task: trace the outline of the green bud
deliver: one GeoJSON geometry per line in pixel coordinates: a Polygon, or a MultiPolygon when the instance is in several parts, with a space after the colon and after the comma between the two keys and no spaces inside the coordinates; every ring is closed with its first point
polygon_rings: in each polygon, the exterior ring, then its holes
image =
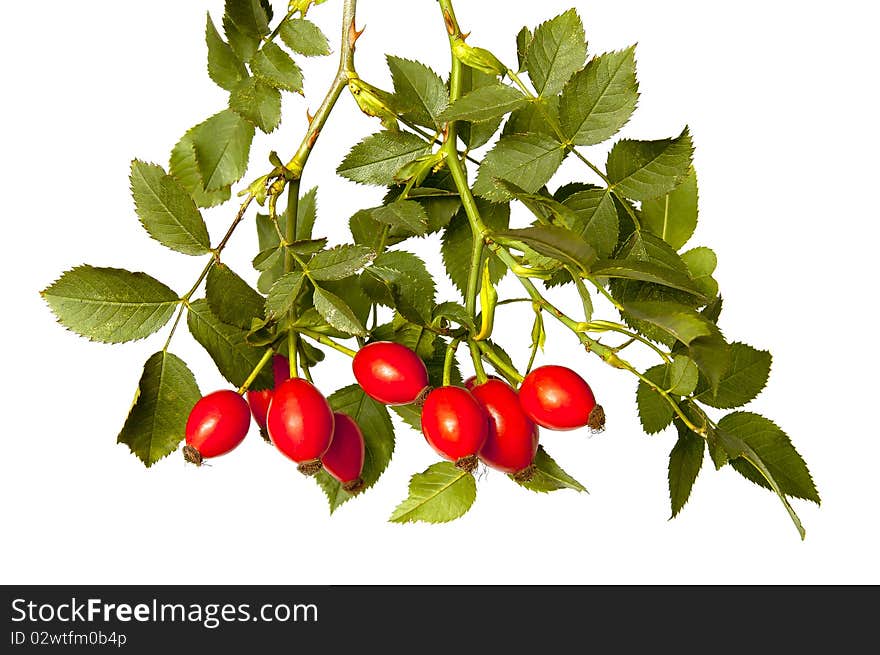
{"type": "Polygon", "coordinates": [[[504,75],[508,68],[493,54],[489,51],[485,49],[468,45],[462,38],[458,37],[453,40],[452,46],[455,57],[464,64],[470,67],[491,75],[504,75]]]}
{"type": "Polygon", "coordinates": [[[349,90],[363,113],[370,116],[379,118],[384,126],[389,129],[397,129],[397,113],[393,108],[394,100],[393,95],[375,87],[357,77],[351,77],[348,83],[349,90]]]}

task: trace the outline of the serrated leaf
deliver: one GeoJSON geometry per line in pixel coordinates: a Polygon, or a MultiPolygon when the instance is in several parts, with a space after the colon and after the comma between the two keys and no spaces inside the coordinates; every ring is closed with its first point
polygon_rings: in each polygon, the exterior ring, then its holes
{"type": "Polygon", "coordinates": [[[586,67],[574,75],[564,88],[560,103],[560,121],[564,135],[576,145],[588,146],[601,143],[615,134],[628,122],[634,111],[638,100],[638,88],[635,65],[635,46],[626,49],[599,55],[590,60],[586,67]]]}
{"type": "Polygon", "coordinates": [[[469,329],[472,332],[476,332],[476,327],[473,316],[467,310],[464,306],[458,303],[450,302],[445,302],[440,304],[434,309],[433,316],[434,319],[442,318],[451,321],[469,329]]]}
{"type": "Polygon", "coordinates": [[[673,302],[649,301],[630,301],[622,303],[626,313],[637,319],[647,321],[667,332],[686,345],[701,337],[710,337],[718,334],[718,328],[692,308],[673,302]]]}
{"type": "Polygon", "coordinates": [[[250,65],[253,75],[275,88],[292,92],[302,92],[303,84],[302,71],[290,56],[279,46],[273,43],[267,43],[250,59],[250,65]]]}
{"type": "MultiPolygon", "coordinates": [[[[674,416],[674,410],[665,398],[643,381],[639,381],[636,393],[637,408],[642,426],[646,434],[655,434],[660,432],[672,423],[674,416]]],[[[667,367],[661,364],[648,369],[643,375],[658,388],[664,388],[667,367]]]]}
{"type": "Polygon", "coordinates": [[[642,203],[640,216],[643,229],[651,232],[670,244],[673,249],[678,250],[684,246],[694,233],[698,219],[698,185],[695,171],[692,166],[687,174],[673,190],[652,200],[646,200],[642,203]]]}
{"type": "Polygon", "coordinates": [[[250,330],[254,319],[264,319],[264,298],[226,265],[218,262],[212,268],[207,277],[206,284],[206,299],[212,312],[223,322],[237,327],[244,330],[250,330]]]}
{"type": "Polygon", "coordinates": [[[231,109],[227,109],[215,115],[193,129],[193,144],[198,170],[206,190],[213,191],[230,185],[241,179],[246,171],[250,149],[254,134],[254,126],[231,109]]]}
{"type": "Polygon", "coordinates": [[[384,131],[369,136],[354,147],[344,159],[337,169],[338,174],[350,180],[364,184],[388,186],[394,183],[394,176],[403,166],[418,157],[430,153],[430,145],[419,137],[407,132],[384,131]]]}
{"type": "Polygon", "coordinates": [[[575,10],[572,9],[538,26],[535,31],[527,52],[525,64],[531,80],[539,96],[554,96],[560,92],[573,74],[584,66],[587,50],[583,25],[581,20],[575,10]]]}
{"type": "Polygon", "coordinates": [[[494,84],[476,89],[464,95],[439,115],[440,121],[447,122],[462,120],[472,122],[478,122],[487,121],[501,117],[525,105],[527,100],[520,91],[506,84],[496,82],[494,84]]]}
{"type": "Polygon", "coordinates": [[[543,446],[539,446],[533,463],[535,468],[534,476],[529,481],[517,481],[519,485],[534,492],[545,493],[565,489],[569,489],[579,492],[587,492],[586,488],[562,469],[547,453],[543,446]]]}
{"type": "Polygon", "coordinates": [[[303,286],[304,276],[302,271],[294,271],[283,275],[272,285],[266,298],[265,305],[267,315],[271,317],[278,318],[284,315],[292,309],[299,293],[303,286]]]}
{"type": "Polygon", "coordinates": [[[666,374],[664,382],[664,388],[670,393],[680,396],[686,396],[691,394],[695,389],[697,385],[699,376],[699,371],[695,362],[687,356],[681,355],[675,355],[672,362],[666,366],[666,374]]]}
{"type": "Polygon", "coordinates": [[[244,33],[258,36],[262,36],[269,33],[269,28],[268,24],[269,20],[267,13],[259,0],[226,0],[225,7],[225,12],[234,25],[238,27],[244,33]]]}
{"type": "Polygon", "coordinates": [[[131,164],[130,179],[131,189],[137,213],[141,223],[152,237],[170,249],[189,255],[203,255],[210,251],[210,238],[204,221],[192,198],[180,182],[166,173],[160,166],[135,160],[131,164]]]}
{"type": "Polygon", "coordinates": [[[562,163],[566,153],[563,146],[549,137],[538,134],[519,134],[502,137],[483,160],[473,189],[475,194],[495,202],[504,201],[510,199],[510,194],[495,183],[496,179],[508,180],[529,193],[534,193],[549,181],[562,163]]]}
{"type": "Polygon", "coordinates": [[[117,438],[117,443],[124,444],[148,467],[176,450],[183,438],[189,413],[201,396],[195,378],[182,359],[166,351],[161,351],[151,356],[145,364],[134,400],[124,425],[117,438]]]}
{"type": "Polygon", "coordinates": [[[282,24],[279,34],[283,42],[293,51],[308,57],[328,55],[332,52],[327,38],[317,25],[306,19],[300,18],[292,18],[287,20],[282,24]]]}
{"type": "MultiPolygon", "coordinates": [[[[758,455],[775,480],[782,492],[789,496],[809,500],[818,504],[821,502],[814,483],[805,462],[793,446],[788,436],[772,421],[760,415],[750,412],[734,412],[722,418],[718,423],[718,430],[742,440],[758,455]]],[[[735,449],[727,452],[731,458],[731,465],[745,477],[766,488],[771,488],[770,484],[747,459],[738,459],[735,449]]]]}
{"type": "Polygon", "coordinates": [[[425,325],[430,321],[434,304],[435,288],[433,277],[422,260],[415,255],[405,251],[394,251],[384,253],[375,259],[372,265],[365,270],[361,277],[364,288],[376,302],[396,309],[403,316],[414,323],[425,325]]]}
{"type": "Polygon", "coordinates": [[[730,361],[727,369],[720,378],[716,389],[713,393],[709,381],[701,380],[695,395],[696,400],[713,407],[723,409],[729,409],[745,405],[756,397],[763,389],[768,379],[773,358],[769,352],[756,349],[743,343],[733,342],[730,346],[730,361]]]}
{"type": "Polygon", "coordinates": [[[512,112],[503,129],[502,136],[507,136],[517,134],[541,134],[558,143],[561,131],[559,115],[559,106],[560,102],[559,95],[545,98],[530,99],[528,104],[512,112]]]}
{"type": "Polygon", "coordinates": [[[702,466],[705,449],[705,440],[681,424],[677,424],[679,437],[669,456],[668,476],[671,506],[671,518],[675,517],[681,510],[689,498],[694,483],[702,466]]]}
{"type": "MultiPolygon", "coordinates": [[[[211,310],[206,300],[202,299],[191,303],[188,308],[187,324],[191,333],[198,343],[203,346],[214,361],[223,377],[237,387],[241,386],[260,361],[264,353],[264,349],[252,346],[247,341],[247,331],[222,322],[211,310]]],[[[271,367],[264,367],[250,388],[255,391],[272,388],[274,383],[271,367]]]]}
{"type": "MultiPolygon", "coordinates": [[[[378,480],[387,467],[393,453],[395,445],[394,431],[388,411],[385,406],[368,397],[358,385],[352,385],[339,390],[328,397],[328,401],[334,411],[346,414],[356,422],[362,431],[365,444],[365,458],[361,476],[366,490],[372,487],[378,480]]],[[[331,514],[346,501],[352,498],[335,478],[323,471],[317,475],[317,481],[327,495],[331,514]]]]}
{"type": "Polygon", "coordinates": [[[229,44],[224,41],[218,32],[209,14],[206,25],[206,40],[208,52],[207,65],[209,76],[217,85],[226,90],[232,90],[239,82],[247,77],[248,73],[243,63],[234,52],[229,44]]]}
{"type": "Polygon", "coordinates": [[[430,68],[422,63],[388,55],[386,59],[391,72],[395,91],[395,98],[404,118],[414,123],[428,127],[440,127],[438,117],[448,105],[449,99],[447,88],[439,76],[430,68]]]}
{"type": "MultiPolygon", "coordinates": [[[[461,139],[468,148],[472,150],[481,147],[489,142],[498,130],[504,117],[500,116],[494,119],[474,123],[464,122],[459,123],[459,134],[461,139]]],[[[462,82],[462,95],[483,87],[493,85],[497,82],[497,77],[463,65],[461,74],[462,82]]]]}
{"type": "Polygon", "coordinates": [[[340,331],[350,335],[366,337],[368,333],[361,320],[357,317],[352,309],[338,295],[317,286],[314,292],[314,304],[315,308],[328,324],[340,331]]]}
{"type": "Polygon", "coordinates": [[[641,261],[633,259],[617,260],[599,260],[592,266],[592,274],[598,277],[604,277],[634,280],[653,283],[684,291],[702,299],[706,298],[700,286],[687,275],[650,261],[641,261]]]}
{"type": "Polygon", "coordinates": [[[426,235],[428,217],[424,208],[418,202],[411,200],[399,200],[372,210],[371,215],[374,220],[385,225],[404,230],[414,235],[426,235]]]}
{"type": "Polygon", "coordinates": [[[539,226],[500,232],[495,236],[506,239],[522,242],[542,255],[589,274],[592,265],[596,260],[596,252],[590,245],[579,236],[570,230],[563,228],[551,226],[539,226]]]}
{"type": "Polygon", "coordinates": [[[136,273],[114,268],[102,268],[83,265],[66,272],[56,281],[40,293],[62,325],[68,329],[91,340],[106,343],[121,343],[144,338],[154,333],[167,323],[180,301],[178,295],[164,284],[144,273],[136,273]]]}
{"type": "Polygon", "coordinates": [[[717,389],[722,377],[729,368],[731,348],[719,333],[704,337],[699,337],[693,340],[688,346],[688,354],[696,363],[701,373],[708,382],[711,389],[717,389]]]}
{"type": "Polygon", "coordinates": [[[476,498],[476,483],[472,475],[455,467],[452,462],[441,462],[430,466],[425,472],[411,476],[408,498],[398,505],[389,520],[393,522],[404,523],[420,521],[430,523],[443,523],[459,518],[469,510],[476,498]]]}
{"type": "Polygon", "coordinates": [[[524,26],[518,33],[516,38],[518,66],[518,72],[523,72],[525,69],[527,53],[533,39],[533,35],[531,31],[528,27],[524,26]]]}
{"type": "Polygon", "coordinates": [[[184,187],[198,207],[207,208],[221,204],[229,200],[231,196],[231,188],[227,186],[213,191],[206,191],[197,165],[194,146],[194,132],[196,127],[186,133],[175,146],[171,153],[169,165],[169,172],[184,187]]]}
{"type": "Polygon", "coordinates": [[[690,275],[696,285],[706,298],[714,298],[718,293],[719,287],[717,282],[712,276],[717,266],[717,257],[713,251],[706,247],[697,247],[682,254],[681,258],[687,267],[690,275]]]}
{"type": "MultiPolygon", "coordinates": [[[[450,279],[463,296],[466,292],[470,267],[470,259],[473,242],[472,230],[465,214],[461,212],[452,219],[442,238],[441,254],[446,271],[450,279]]],[[[509,226],[510,209],[508,204],[493,204],[477,199],[477,205],[484,223],[493,233],[507,230],[509,226]]],[[[507,265],[492,256],[489,263],[492,282],[496,284],[507,274],[507,265]]],[[[484,260],[490,255],[484,252],[484,260]]]]}
{"type": "Polygon", "coordinates": [[[325,251],[319,252],[308,262],[307,267],[310,275],[313,279],[321,281],[340,280],[354,275],[375,258],[375,253],[372,249],[365,246],[346,244],[325,251]]]}
{"type": "Polygon", "coordinates": [[[684,180],[691,168],[693,152],[693,146],[689,131],[686,127],[678,138],[649,141],[622,140],[615,144],[608,156],[606,170],[614,191],[632,200],[643,201],[659,197],[670,192],[684,180]]]}
{"type": "Polygon", "coordinates": [[[618,216],[611,193],[606,189],[588,189],[568,195],[561,203],[574,212],[576,219],[568,228],[581,235],[596,251],[599,256],[606,257],[611,255],[618,243],[619,231],[619,225],[618,216]]]}
{"type": "MultiPolygon", "coordinates": [[[[312,238],[313,229],[317,216],[317,194],[318,188],[316,185],[300,197],[298,205],[296,229],[296,240],[306,240],[312,238]]],[[[286,215],[282,222],[282,230],[286,224],[286,215]]]]}
{"type": "Polygon", "coordinates": [[[282,98],[279,90],[256,78],[248,78],[235,87],[230,94],[229,107],[251,123],[265,133],[270,133],[276,129],[280,123],[282,112],[282,98]]]}

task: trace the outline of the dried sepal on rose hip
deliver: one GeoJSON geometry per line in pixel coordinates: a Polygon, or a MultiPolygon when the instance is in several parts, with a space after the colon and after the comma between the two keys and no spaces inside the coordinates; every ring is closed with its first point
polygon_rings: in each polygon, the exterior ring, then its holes
{"type": "Polygon", "coordinates": [[[603,408],[597,404],[591,387],[579,374],[567,367],[555,365],[546,365],[533,370],[524,379],[519,390],[519,397],[523,410],[537,424],[550,430],[571,430],[586,426],[595,432],[603,431],[605,424],[605,416],[603,408]]]}
{"type": "Polygon", "coordinates": [[[205,459],[221,456],[236,448],[244,439],[250,426],[250,409],[240,394],[230,390],[220,390],[207,395],[200,399],[192,409],[187,421],[183,455],[187,461],[200,466],[205,459]]]}
{"type": "Polygon", "coordinates": [[[428,393],[421,410],[421,427],[426,440],[438,454],[454,463],[463,470],[470,472],[476,468],[479,453],[488,436],[489,431],[488,416],[472,394],[465,388],[454,386],[445,386],[434,389],[428,393]]]}

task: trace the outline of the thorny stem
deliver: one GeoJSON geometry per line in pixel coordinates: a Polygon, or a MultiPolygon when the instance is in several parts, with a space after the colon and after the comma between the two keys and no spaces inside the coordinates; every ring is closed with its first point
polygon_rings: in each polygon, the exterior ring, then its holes
{"type": "Polygon", "coordinates": [[[237,391],[240,396],[247,392],[251,385],[262,370],[271,359],[274,352],[274,348],[268,348],[263,355],[261,359],[256,366],[251,372],[248,377],[237,391]]]}
{"type": "Polygon", "coordinates": [[[650,348],[666,362],[668,363],[672,361],[671,357],[664,351],[654,344],[654,343],[622,325],[612,322],[600,320],[584,322],[579,325],[579,330],[583,332],[603,332],[612,331],[627,336],[632,340],[637,341],[650,348]]]}

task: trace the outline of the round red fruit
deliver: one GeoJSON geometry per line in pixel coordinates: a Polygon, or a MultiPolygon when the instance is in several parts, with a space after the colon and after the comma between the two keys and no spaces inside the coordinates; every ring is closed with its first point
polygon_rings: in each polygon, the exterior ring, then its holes
{"type": "Polygon", "coordinates": [[[185,434],[186,445],[183,451],[186,460],[197,465],[201,464],[204,459],[216,457],[228,453],[241,443],[247,433],[250,423],[250,413],[247,403],[238,393],[230,390],[220,390],[203,397],[195,405],[191,411],[186,425],[185,434]]]}
{"type": "Polygon", "coordinates": [[[330,447],[321,459],[324,469],[331,475],[343,484],[343,488],[350,494],[358,494],[363,488],[363,481],[361,476],[365,458],[365,444],[362,432],[356,422],[350,416],[340,413],[334,413],[334,432],[330,447]]]}
{"type": "Polygon", "coordinates": [[[428,442],[441,456],[454,462],[461,468],[470,471],[476,466],[477,454],[487,439],[489,428],[487,415],[472,394],[462,387],[447,386],[432,390],[427,396],[422,409],[421,420],[422,431],[428,442]]]}
{"type": "Polygon", "coordinates": [[[522,477],[528,477],[538,448],[539,435],[537,426],[523,411],[516,391],[505,382],[497,379],[490,379],[480,385],[474,385],[471,392],[489,416],[489,429],[487,438],[479,453],[479,459],[489,466],[503,472],[522,477]]]}
{"type": "Polygon", "coordinates": [[[519,391],[519,397],[522,408],[531,419],[541,426],[553,430],[570,430],[589,425],[594,430],[601,430],[604,426],[604,413],[600,405],[597,405],[593,392],[585,380],[573,370],[563,366],[549,365],[535,369],[524,378],[519,391]]]}
{"type": "Polygon", "coordinates": [[[353,359],[352,367],[355,378],[366,394],[377,401],[389,405],[403,405],[411,403],[420,398],[428,384],[428,374],[424,363],[415,352],[400,344],[384,341],[370,343],[360,349],[353,359]]]}
{"type": "Polygon", "coordinates": [[[299,464],[299,470],[306,474],[314,474],[321,469],[320,459],[327,451],[331,442],[334,426],[334,419],[332,411],[325,397],[310,383],[303,379],[295,378],[284,382],[276,388],[267,414],[267,429],[271,440],[282,453],[299,464]]]}
{"type": "Polygon", "coordinates": [[[266,421],[269,406],[274,394],[274,388],[281,384],[289,378],[289,362],[287,358],[281,355],[275,354],[272,359],[274,382],[273,388],[259,391],[249,391],[247,394],[247,400],[255,421],[260,429],[261,436],[268,441],[267,425],[266,421]]]}

